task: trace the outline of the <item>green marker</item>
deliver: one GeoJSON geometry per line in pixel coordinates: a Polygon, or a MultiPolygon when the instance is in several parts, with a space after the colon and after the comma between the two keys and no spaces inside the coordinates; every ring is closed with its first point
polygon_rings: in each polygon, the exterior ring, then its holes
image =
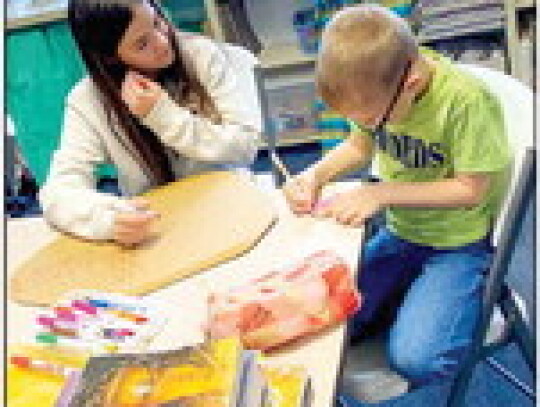
{"type": "Polygon", "coordinates": [[[40,343],[49,344],[57,344],[58,342],[58,338],[56,335],[48,333],[41,333],[36,336],[36,341],[40,343]]]}
{"type": "Polygon", "coordinates": [[[96,351],[99,353],[116,353],[119,349],[117,344],[108,344],[102,345],[97,343],[91,344],[82,343],[72,338],[60,337],[59,336],[49,332],[43,332],[36,335],[36,342],[47,345],[53,345],[67,350],[71,350],[79,352],[89,352],[96,351]]]}

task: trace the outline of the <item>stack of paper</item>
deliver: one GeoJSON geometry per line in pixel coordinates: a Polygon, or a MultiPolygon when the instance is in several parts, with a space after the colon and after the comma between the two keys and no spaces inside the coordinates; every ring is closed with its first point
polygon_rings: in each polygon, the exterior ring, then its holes
{"type": "Polygon", "coordinates": [[[421,42],[450,38],[457,36],[501,29],[504,27],[504,5],[502,0],[457,0],[450,2],[443,0],[419,0],[417,7],[417,13],[419,13],[420,26],[418,35],[421,42]]]}

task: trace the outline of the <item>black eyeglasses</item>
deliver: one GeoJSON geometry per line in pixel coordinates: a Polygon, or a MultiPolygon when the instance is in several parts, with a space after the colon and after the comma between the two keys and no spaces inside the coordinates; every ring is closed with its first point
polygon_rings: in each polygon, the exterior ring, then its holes
{"type": "Polygon", "coordinates": [[[374,128],[370,129],[363,125],[357,124],[362,130],[372,134],[378,134],[384,131],[384,127],[389,119],[390,116],[404,88],[406,80],[410,71],[413,62],[409,60],[406,64],[395,92],[387,108],[374,128]]]}

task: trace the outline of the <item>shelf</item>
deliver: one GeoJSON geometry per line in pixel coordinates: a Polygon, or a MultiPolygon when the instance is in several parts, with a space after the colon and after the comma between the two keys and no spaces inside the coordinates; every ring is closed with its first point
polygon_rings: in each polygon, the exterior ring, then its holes
{"type": "MultiPolygon", "coordinates": [[[[280,147],[293,146],[300,144],[312,143],[317,142],[324,138],[314,132],[314,134],[295,138],[291,138],[279,139],[276,140],[276,147],[280,147]]],[[[264,149],[268,149],[268,143],[265,141],[261,141],[259,144],[259,148],[264,149]]]]}
{"type": "MultiPolygon", "coordinates": [[[[51,5],[47,7],[36,8],[32,9],[29,7],[25,10],[23,15],[12,17],[8,17],[6,20],[6,27],[8,30],[24,28],[29,26],[48,23],[67,19],[67,7],[63,1],[61,5],[57,0],[56,5],[51,5]]],[[[198,14],[198,10],[186,8],[181,15],[178,11],[169,13],[175,18],[180,19],[182,16],[182,21],[191,22],[199,21],[198,14]]],[[[13,0],[17,2],[21,0],[13,0]]]]}
{"type": "MultiPolygon", "coordinates": [[[[473,4],[467,4],[459,3],[457,4],[450,4],[442,6],[427,6],[421,9],[421,17],[423,21],[437,16],[444,15],[461,14],[459,13],[474,11],[477,5],[473,4]]],[[[503,9],[503,5],[494,4],[492,5],[486,4],[482,6],[487,10],[496,9],[503,9]]],[[[521,0],[524,2],[534,2],[534,0],[521,0]]]]}
{"type": "Polygon", "coordinates": [[[9,18],[8,17],[6,27],[8,30],[24,28],[34,25],[47,23],[67,19],[67,9],[58,9],[60,10],[33,13],[23,17],[9,18]]]}
{"type": "Polygon", "coordinates": [[[440,30],[433,29],[426,33],[418,35],[418,39],[423,45],[434,41],[455,38],[477,34],[483,34],[493,32],[504,29],[504,21],[500,20],[498,21],[488,21],[484,24],[479,24],[471,25],[465,24],[462,26],[450,25],[445,27],[441,27],[440,30]]]}
{"type": "Polygon", "coordinates": [[[284,75],[269,79],[266,80],[263,86],[265,91],[272,91],[283,90],[293,86],[297,86],[314,85],[314,73],[306,73],[304,74],[288,75],[284,75]]]}
{"type": "Polygon", "coordinates": [[[263,68],[272,68],[293,65],[308,63],[314,63],[316,59],[316,55],[308,55],[301,50],[294,44],[285,44],[283,45],[278,45],[263,49],[261,51],[257,56],[260,62],[260,66],[263,68]]]}
{"type": "Polygon", "coordinates": [[[536,1],[534,0],[516,0],[515,5],[515,6],[518,11],[522,9],[534,8],[536,5],[536,1]]]}

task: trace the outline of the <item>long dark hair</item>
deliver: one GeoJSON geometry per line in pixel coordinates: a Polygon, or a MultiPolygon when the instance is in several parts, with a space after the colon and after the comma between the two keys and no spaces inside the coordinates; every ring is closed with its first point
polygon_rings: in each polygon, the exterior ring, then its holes
{"type": "Polygon", "coordinates": [[[167,19],[155,0],[70,0],[68,10],[68,19],[71,30],[90,75],[101,95],[111,130],[128,151],[133,154],[157,186],[174,180],[174,175],[164,146],[155,134],[132,115],[120,95],[121,86],[127,71],[127,66],[117,58],[117,48],[133,17],[133,7],[146,3],[153,7],[168,27],[168,36],[175,54],[175,61],[159,73],[157,80],[177,103],[210,118],[219,119],[214,105],[208,93],[197,76],[192,62],[184,58],[174,28],[167,19]],[[128,139],[122,138],[115,129],[115,120],[128,139]]]}

